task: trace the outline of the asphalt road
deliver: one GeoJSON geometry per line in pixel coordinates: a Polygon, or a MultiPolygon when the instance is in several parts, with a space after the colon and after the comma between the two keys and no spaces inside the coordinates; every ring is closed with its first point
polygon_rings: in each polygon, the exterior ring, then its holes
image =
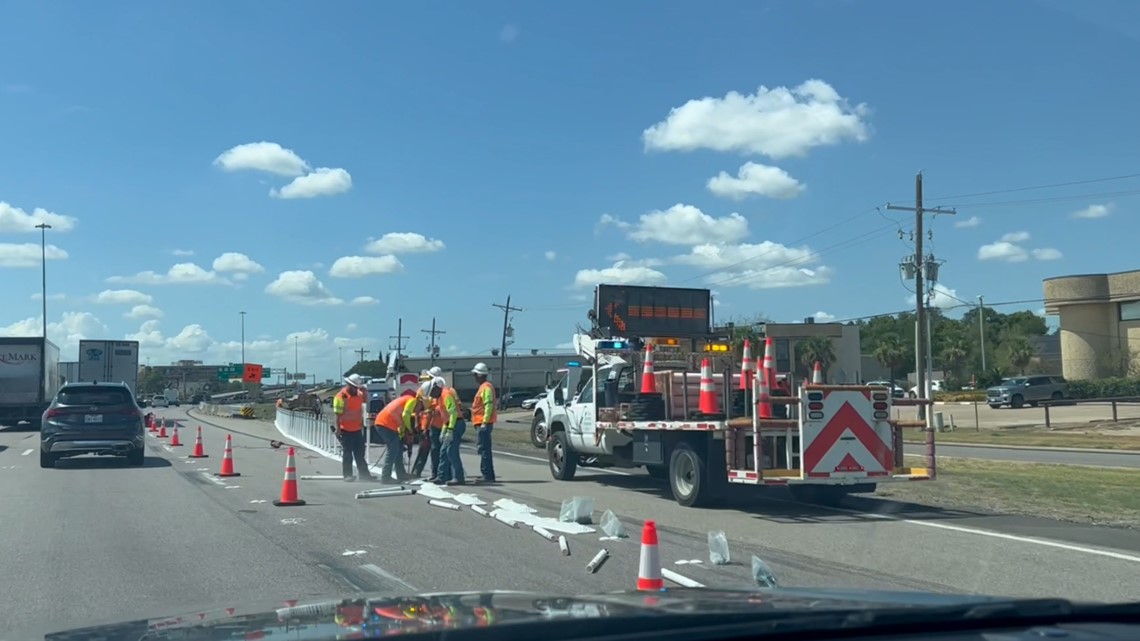
{"type": "MultiPolygon", "coordinates": [[[[355,501],[353,493],[370,486],[339,481],[300,481],[305,507],[275,507],[269,502],[280,493],[285,450],[268,447],[276,433],[270,423],[206,417],[191,420],[181,408],[158,412],[181,421],[184,448],[170,448],[152,438],[146,467],[130,468],[113,459],[80,459],[46,471],[37,467],[37,433],[0,431],[0,468],[5,490],[0,496],[0,535],[10,548],[0,559],[0,571],[13,587],[0,602],[0,620],[17,629],[48,621],[60,628],[143,617],[235,607],[246,603],[334,596],[360,591],[515,589],[574,594],[629,589],[636,584],[640,522],[654,518],[659,524],[663,565],[709,587],[750,586],[750,556],[756,554],[771,566],[783,586],[974,592],[1103,600],[1135,599],[1140,592],[1140,537],[1131,532],[1022,518],[947,511],[868,499],[854,501],[844,511],[797,505],[778,493],[761,500],[750,494],[728,508],[702,510],[681,508],[670,499],[666,488],[643,475],[583,471],[575,483],[554,482],[541,458],[500,452],[496,463],[501,485],[469,489],[487,503],[509,497],[556,517],[561,500],[577,495],[594,497],[597,511],[614,510],[633,538],[602,543],[598,533],[570,536],[571,557],[525,527],[514,529],[465,509],[453,511],[432,507],[420,496],[355,501]],[[733,563],[715,567],[708,563],[707,532],[727,531],[733,563]],[[215,480],[226,430],[233,432],[238,479],[215,480]],[[588,574],[583,567],[603,545],[613,554],[597,574],[588,574]],[[188,459],[200,423],[210,459],[188,459]],[[676,565],[677,560],[704,559],[701,564],[676,565]]],[[[339,474],[339,463],[302,451],[298,463],[300,475],[339,474]]],[[[468,473],[478,469],[473,453],[467,453],[468,473]]]]}

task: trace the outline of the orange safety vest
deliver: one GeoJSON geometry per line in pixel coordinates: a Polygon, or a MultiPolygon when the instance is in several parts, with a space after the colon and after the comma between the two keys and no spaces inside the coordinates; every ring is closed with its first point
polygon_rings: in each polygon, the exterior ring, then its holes
{"type": "Polygon", "coordinates": [[[476,427],[485,424],[493,424],[497,418],[497,410],[496,412],[497,401],[495,394],[494,387],[490,381],[486,381],[480,385],[471,406],[472,422],[476,427]],[[490,390],[491,399],[490,408],[484,406],[483,396],[485,390],[490,390]]]}
{"type": "Polygon", "coordinates": [[[375,422],[376,426],[399,432],[403,430],[403,414],[406,407],[409,403],[413,404],[419,400],[415,395],[411,396],[400,396],[389,403],[378,413],[375,422]]]}
{"type": "Polygon", "coordinates": [[[340,426],[342,430],[352,432],[361,431],[364,426],[364,404],[366,392],[358,389],[355,395],[349,394],[347,386],[336,395],[345,403],[345,410],[341,415],[340,426]]]}

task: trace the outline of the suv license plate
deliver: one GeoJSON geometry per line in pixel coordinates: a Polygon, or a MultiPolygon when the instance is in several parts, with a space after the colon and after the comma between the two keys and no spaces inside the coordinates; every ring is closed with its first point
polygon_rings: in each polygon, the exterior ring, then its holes
{"type": "Polygon", "coordinates": [[[85,415],[84,418],[85,423],[90,424],[98,424],[103,422],[103,415],[85,415]]]}

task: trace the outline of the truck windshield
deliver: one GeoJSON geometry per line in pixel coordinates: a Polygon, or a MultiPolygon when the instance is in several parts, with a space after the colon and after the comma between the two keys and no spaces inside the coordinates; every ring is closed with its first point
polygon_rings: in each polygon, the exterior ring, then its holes
{"type": "Polygon", "coordinates": [[[57,402],[62,405],[81,405],[104,406],[129,404],[134,403],[130,391],[120,388],[92,386],[84,386],[82,387],[68,387],[59,392],[57,402]]]}

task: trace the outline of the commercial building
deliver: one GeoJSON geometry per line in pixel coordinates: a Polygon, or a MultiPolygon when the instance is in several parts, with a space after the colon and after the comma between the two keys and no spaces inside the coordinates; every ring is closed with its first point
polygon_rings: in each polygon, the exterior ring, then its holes
{"type": "Polygon", "coordinates": [[[1092,379],[1135,373],[1140,347],[1140,270],[1107,274],[1091,274],[1064,276],[1047,279],[1043,282],[1046,314],[1059,316],[1060,349],[1063,375],[1071,380],[1092,379]]]}
{"type": "MultiPolygon", "coordinates": [[[[545,388],[549,376],[556,379],[558,370],[565,367],[567,363],[578,360],[577,356],[570,352],[562,354],[508,355],[505,360],[505,392],[516,391],[540,391],[545,388]]],[[[485,355],[481,356],[439,357],[435,359],[434,365],[453,375],[453,383],[457,391],[466,398],[477,389],[471,370],[479,362],[485,363],[491,371],[491,380],[498,386],[500,369],[500,357],[485,355]]],[[[403,363],[404,371],[417,372],[430,368],[433,364],[429,357],[405,357],[403,363]]]]}
{"type": "MultiPolygon", "coordinates": [[[[867,378],[862,369],[859,326],[853,324],[831,323],[817,323],[810,317],[802,323],[766,323],[763,328],[766,337],[772,337],[777,371],[782,372],[794,372],[799,376],[805,376],[810,370],[810,365],[804,363],[797,349],[799,342],[824,337],[830,339],[835,355],[835,360],[824,375],[828,383],[858,383],[867,378]]],[[[753,355],[759,359],[763,358],[763,345],[753,355]]]]}

